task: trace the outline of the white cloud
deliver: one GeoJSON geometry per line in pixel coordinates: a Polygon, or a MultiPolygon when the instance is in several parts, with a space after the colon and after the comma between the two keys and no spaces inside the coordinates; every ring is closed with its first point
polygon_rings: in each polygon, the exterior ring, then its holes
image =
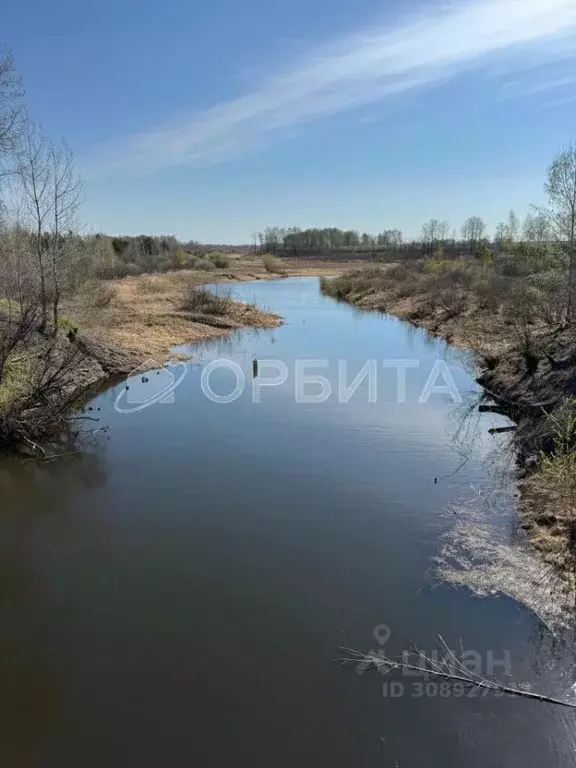
{"type": "Polygon", "coordinates": [[[532,68],[538,55],[548,62],[557,50],[559,56],[571,56],[576,38],[576,0],[469,0],[458,4],[436,6],[393,26],[378,26],[317,49],[267,79],[251,92],[175,122],[162,125],[102,148],[92,163],[103,174],[131,171],[145,173],[171,166],[219,161],[280,136],[288,129],[382,100],[399,93],[436,84],[462,72],[487,65],[510,56],[510,70],[518,70],[518,56],[527,57],[526,66],[532,68]]]}

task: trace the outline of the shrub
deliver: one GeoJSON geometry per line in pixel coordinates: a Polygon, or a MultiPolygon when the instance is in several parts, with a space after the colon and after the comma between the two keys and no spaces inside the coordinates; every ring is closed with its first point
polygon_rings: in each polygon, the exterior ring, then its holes
{"type": "Polygon", "coordinates": [[[136,263],[130,262],[124,265],[124,271],[122,276],[136,276],[142,273],[142,271],[136,263]]]}
{"type": "Polygon", "coordinates": [[[507,294],[510,289],[510,282],[508,278],[490,271],[479,276],[474,283],[474,292],[477,298],[478,308],[495,312],[499,310],[506,298],[507,294]]]}
{"type": "Polygon", "coordinates": [[[262,257],[264,266],[267,272],[273,274],[285,274],[284,268],[280,259],[270,254],[266,254],[262,257]]]}
{"type": "Polygon", "coordinates": [[[551,326],[559,325],[563,319],[567,296],[567,284],[565,278],[561,273],[553,271],[549,271],[532,276],[529,280],[529,284],[535,289],[533,306],[535,314],[539,315],[545,323],[551,326]]]}
{"type": "Polygon", "coordinates": [[[516,347],[525,365],[526,371],[529,375],[533,375],[537,370],[542,352],[541,345],[526,319],[519,319],[514,321],[513,326],[516,339],[516,347]]]}
{"type": "Polygon", "coordinates": [[[215,264],[211,261],[205,258],[192,256],[189,264],[189,268],[196,270],[205,271],[212,271],[216,269],[215,264]]]}
{"type": "Polygon", "coordinates": [[[105,309],[110,305],[116,294],[116,290],[111,282],[94,279],[86,282],[82,287],[82,294],[90,305],[97,309],[105,309]]]}
{"type": "Polygon", "coordinates": [[[187,287],[181,307],[183,311],[209,315],[224,315],[230,313],[234,303],[228,290],[211,291],[203,287],[198,287],[191,284],[187,287]]]}
{"type": "Polygon", "coordinates": [[[186,267],[187,259],[187,255],[182,248],[179,248],[173,252],[171,256],[171,267],[177,270],[182,269],[186,267]]]}
{"type": "Polygon", "coordinates": [[[576,398],[567,398],[560,406],[546,416],[544,427],[545,432],[549,440],[545,445],[548,450],[540,454],[540,469],[552,482],[555,487],[563,494],[566,502],[571,490],[573,508],[576,512],[576,398]]]}
{"type": "Polygon", "coordinates": [[[210,260],[216,268],[225,269],[229,267],[229,259],[223,254],[219,252],[215,252],[206,254],[206,260],[210,260]]]}
{"type": "Polygon", "coordinates": [[[514,324],[529,325],[533,323],[534,319],[534,302],[537,297],[538,291],[524,281],[518,280],[510,280],[508,286],[503,304],[503,314],[506,319],[514,324]]]}
{"type": "Polygon", "coordinates": [[[576,398],[572,397],[567,399],[547,417],[555,438],[555,452],[558,454],[567,454],[576,452],[576,398]]]}
{"type": "Polygon", "coordinates": [[[391,281],[398,281],[411,279],[416,275],[418,275],[430,268],[429,262],[419,261],[404,261],[391,265],[385,272],[387,278],[391,281]]]}
{"type": "Polygon", "coordinates": [[[529,266],[522,257],[511,255],[500,257],[498,264],[500,270],[504,276],[514,278],[522,277],[529,273],[529,266]]]}

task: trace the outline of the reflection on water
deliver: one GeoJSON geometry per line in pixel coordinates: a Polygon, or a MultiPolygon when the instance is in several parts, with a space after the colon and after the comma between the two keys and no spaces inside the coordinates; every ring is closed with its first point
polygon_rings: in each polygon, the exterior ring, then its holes
{"type": "MultiPolygon", "coordinates": [[[[387,624],[386,651],[397,656],[411,640],[422,648],[434,648],[438,631],[452,647],[474,648],[484,659],[510,657],[513,679],[561,695],[573,683],[565,634],[552,635],[535,614],[504,594],[478,599],[468,589],[437,582],[434,563],[460,520],[453,510],[502,490],[509,481],[505,436],[488,436],[487,428],[505,423],[501,417],[477,413],[472,401],[478,391],[463,355],[389,317],[354,310],[320,295],[315,279],[292,279],[234,286],[233,291],[284,315],[286,325],[273,331],[243,333],[188,349],[193,359],[172,404],[159,403],[135,413],[118,414],[113,405],[124,383],[110,388],[91,403],[109,434],[97,436],[84,453],[48,463],[5,461],[0,465],[0,708],[2,765],[45,767],[225,765],[415,766],[572,765],[574,722],[572,713],[523,699],[416,696],[409,680],[398,698],[385,697],[379,675],[360,674],[331,662],[342,645],[369,651],[376,641],[375,627],[387,624]],[[318,405],[294,402],[296,360],[327,359],[325,374],[337,393],[338,360],[346,358],[352,378],[367,360],[418,360],[418,367],[407,371],[405,403],[397,403],[396,371],[381,369],[377,403],[369,402],[367,381],[347,403],[332,397],[318,405]],[[203,395],[200,381],[205,364],[220,357],[235,361],[246,374],[247,388],[235,402],[220,406],[203,395]],[[456,407],[447,395],[433,395],[426,404],[417,402],[435,360],[445,359],[465,402],[456,407]],[[282,360],[289,372],[282,386],[262,388],[260,404],[252,401],[252,361],[282,360]]],[[[516,537],[513,488],[492,518],[507,543],[516,537]]],[[[211,383],[223,395],[234,385],[229,372],[219,370],[211,383]]]]}

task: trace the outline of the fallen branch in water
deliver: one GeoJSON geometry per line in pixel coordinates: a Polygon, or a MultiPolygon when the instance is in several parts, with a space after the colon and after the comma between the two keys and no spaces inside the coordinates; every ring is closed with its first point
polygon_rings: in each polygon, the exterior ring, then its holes
{"type": "Polygon", "coordinates": [[[81,453],[80,451],[70,451],[68,452],[50,455],[46,455],[42,457],[31,457],[25,460],[27,461],[35,461],[48,462],[60,458],[72,455],[77,455],[81,453]]]}
{"type": "Polygon", "coordinates": [[[97,418],[83,415],[81,416],[69,416],[66,418],[70,421],[75,420],[82,420],[98,422],[100,421],[100,418],[97,418]]]}
{"type": "Polygon", "coordinates": [[[42,446],[39,445],[35,442],[27,437],[22,436],[23,441],[30,445],[34,450],[41,454],[41,457],[44,459],[48,458],[48,455],[42,446]]]}
{"type": "Polygon", "coordinates": [[[508,426],[488,429],[488,434],[493,435],[507,433],[515,431],[518,428],[514,425],[512,426],[508,426]]]}
{"type": "Polygon", "coordinates": [[[402,659],[393,659],[389,657],[381,650],[377,655],[364,653],[348,648],[341,648],[352,656],[340,659],[344,663],[349,662],[360,663],[368,667],[372,666],[387,673],[393,670],[407,670],[425,675],[448,680],[457,683],[463,683],[468,686],[504,694],[526,698],[576,709],[576,703],[510,686],[496,680],[488,680],[475,673],[464,665],[447,646],[442,636],[437,635],[440,650],[446,655],[441,661],[430,658],[413,646],[412,654],[416,656],[421,662],[412,664],[403,654],[402,659]]]}

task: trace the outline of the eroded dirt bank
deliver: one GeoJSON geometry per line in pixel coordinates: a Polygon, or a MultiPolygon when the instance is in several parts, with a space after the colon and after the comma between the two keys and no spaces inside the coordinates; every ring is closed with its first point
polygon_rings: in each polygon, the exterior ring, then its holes
{"type": "MultiPolygon", "coordinates": [[[[483,408],[508,415],[516,424],[515,439],[518,461],[522,525],[533,545],[562,578],[567,590],[574,594],[576,566],[576,456],[574,449],[576,434],[576,332],[574,328],[542,321],[538,315],[535,293],[533,306],[525,306],[506,298],[511,286],[505,286],[502,295],[495,293],[484,299],[469,276],[459,284],[460,276],[420,278],[416,270],[393,267],[371,267],[351,271],[333,280],[321,281],[324,292],[359,307],[392,314],[445,339],[450,343],[473,351],[479,371],[478,381],[486,392],[483,408]]],[[[448,269],[462,273],[465,268],[456,265],[448,269]]]]}

